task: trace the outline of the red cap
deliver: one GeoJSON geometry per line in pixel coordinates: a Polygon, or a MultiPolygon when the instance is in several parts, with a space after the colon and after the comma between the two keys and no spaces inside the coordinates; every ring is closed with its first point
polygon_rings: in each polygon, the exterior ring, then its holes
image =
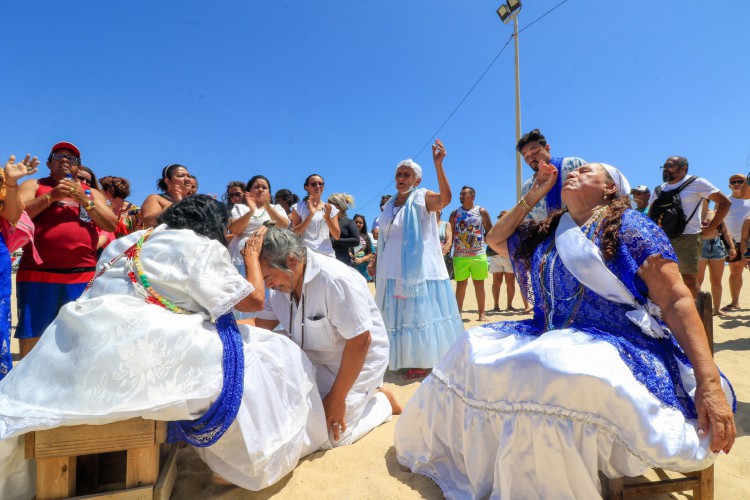
{"type": "Polygon", "coordinates": [[[51,152],[52,153],[63,148],[72,152],[80,159],[81,155],[79,150],[76,146],[69,142],[59,142],[52,147],[51,152]]]}

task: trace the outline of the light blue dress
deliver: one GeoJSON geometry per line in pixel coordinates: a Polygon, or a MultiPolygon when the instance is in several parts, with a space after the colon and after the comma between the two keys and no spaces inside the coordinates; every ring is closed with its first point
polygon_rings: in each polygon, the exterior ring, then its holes
{"type": "Polygon", "coordinates": [[[432,368],[440,361],[464,330],[454,293],[443,261],[435,215],[427,210],[425,204],[426,189],[417,189],[409,197],[403,208],[393,206],[396,195],[386,204],[380,218],[376,279],[377,288],[376,302],[382,314],[390,341],[389,370],[406,368],[432,368]]]}
{"type": "MultiPolygon", "coordinates": [[[[677,471],[697,471],[710,465],[716,457],[709,449],[709,437],[698,435],[694,400],[695,378],[688,359],[671,334],[660,340],[646,335],[625,315],[632,308],[604,299],[579,283],[558,258],[553,236],[536,247],[529,266],[513,260],[519,282],[534,294],[533,319],[485,325],[468,330],[417,390],[398,421],[394,439],[400,463],[435,480],[448,498],[600,498],[599,470],[609,477],[638,476],[651,466],[677,471]],[[519,278],[527,272],[531,280],[519,278]]],[[[630,209],[623,214],[619,250],[605,264],[643,304],[648,290],[636,271],[654,254],[668,260],[677,260],[667,237],[650,219],[630,209]]],[[[728,402],[736,407],[736,398],[726,378],[721,381],[728,402]]],[[[519,243],[518,232],[508,240],[510,256],[514,255],[519,243]]],[[[586,234],[599,245],[595,224],[586,234]]]]}

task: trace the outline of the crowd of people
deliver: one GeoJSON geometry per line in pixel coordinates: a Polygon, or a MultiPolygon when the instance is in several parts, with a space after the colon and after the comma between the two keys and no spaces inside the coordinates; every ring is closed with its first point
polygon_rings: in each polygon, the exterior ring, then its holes
{"type": "Polygon", "coordinates": [[[495,217],[476,202],[476,189],[464,185],[446,223],[440,216],[454,199],[444,164],[447,149],[439,139],[431,146],[438,190],[422,187],[423,167],[409,158],[396,164],[394,194],[383,197],[371,232],[349,193],[325,194],[324,176],[313,172],[304,180],[302,200],[287,187],[274,192],[265,175],[229,182],[221,200],[198,193],[198,181],[183,164],[168,164],[157,179],[157,190],[139,206],[129,201],[130,183],[120,176],[100,177],[81,163],[81,151],[69,141],[54,144],[47,159],[48,177],[18,181],[38,171],[39,159],[8,160],[2,181],[3,246],[17,240],[26,217],[35,229],[27,236],[16,279],[21,363],[10,369],[10,259],[0,260],[0,333],[0,455],[25,432],[64,425],[101,424],[139,416],[170,421],[170,439],[194,445],[219,480],[257,491],[280,480],[309,452],[352,443],[403,410],[394,435],[399,462],[434,479],[448,496],[552,496],[592,497],[599,489],[597,470],[611,477],[640,474],[647,464],[684,471],[705,467],[734,442],[733,391],[713,361],[693,300],[708,267],[717,316],[737,310],[750,230],[750,186],[742,173],[729,177],[730,197],[705,179],[688,174],[688,159],[676,155],[664,161],[662,186],[631,188],[626,176],[614,167],[573,157],[552,157],[547,139],[536,128],[515,145],[534,174],[524,183],[519,203],[495,217]],[[485,280],[492,274],[493,311],[500,311],[500,284],[506,282],[506,310],[512,310],[517,288],[528,319],[464,329],[462,311],[470,277],[477,300],[479,321],[486,322],[485,280]],[[402,370],[404,379],[427,377],[405,409],[383,384],[385,370],[402,370]],[[731,302],[721,307],[721,277],[725,259],[729,261],[731,302]]]}

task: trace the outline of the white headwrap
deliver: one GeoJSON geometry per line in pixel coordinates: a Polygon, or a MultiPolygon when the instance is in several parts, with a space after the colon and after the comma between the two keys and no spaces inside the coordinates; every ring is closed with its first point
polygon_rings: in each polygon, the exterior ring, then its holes
{"type": "Polygon", "coordinates": [[[413,170],[417,179],[422,179],[422,167],[411,159],[407,159],[402,161],[397,165],[397,169],[401,167],[401,166],[405,166],[413,170]]]}
{"type": "Polygon", "coordinates": [[[617,198],[629,195],[631,190],[630,184],[624,175],[616,168],[610,165],[601,163],[601,164],[607,171],[609,175],[613,180],[617,188],[615,195],[617,198]]]}

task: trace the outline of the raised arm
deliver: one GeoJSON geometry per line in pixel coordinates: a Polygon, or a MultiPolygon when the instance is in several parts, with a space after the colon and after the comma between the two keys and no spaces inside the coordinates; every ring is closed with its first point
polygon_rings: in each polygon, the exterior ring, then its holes
{"type": "Polygon", "coordinates": [[[531,210],[552,188],[555,184],[558,175],[558,171],[554,166],[543,161],[541,161],[532,186],[528,192],[520,198],[519,202],[511,209],[499,220],[492,227],[486,237],[487,244],[496,252],[500,251],[500,244],[506,241],[517,229],[531,210]]]}
{"type": "Polygon", "coordinates": [[[37,157],[32,158],[28,154],[22,162],[15,163],[15,156],[11,155],[4,168],[4,181],[6,189],[6,196],[2,206],[2,216],[8,221],[13,224],[17,222],[24,210],[24,203],[20,194],[20,190],[19,181],[22,177],[36,173],[38,170],[39,161],[37,157]]]}
{"type": "Polygon", "coordinates": [[[441,210],[451,202],[452,196],[450,185],[445,174],[443,166],[443,161],[447,153],[444,146],[438,138],[432,146],[433,160],[435,166],[438,182],[439,192],[428,191],[425,195],[425,206],[429,213],[441,210]]]}

